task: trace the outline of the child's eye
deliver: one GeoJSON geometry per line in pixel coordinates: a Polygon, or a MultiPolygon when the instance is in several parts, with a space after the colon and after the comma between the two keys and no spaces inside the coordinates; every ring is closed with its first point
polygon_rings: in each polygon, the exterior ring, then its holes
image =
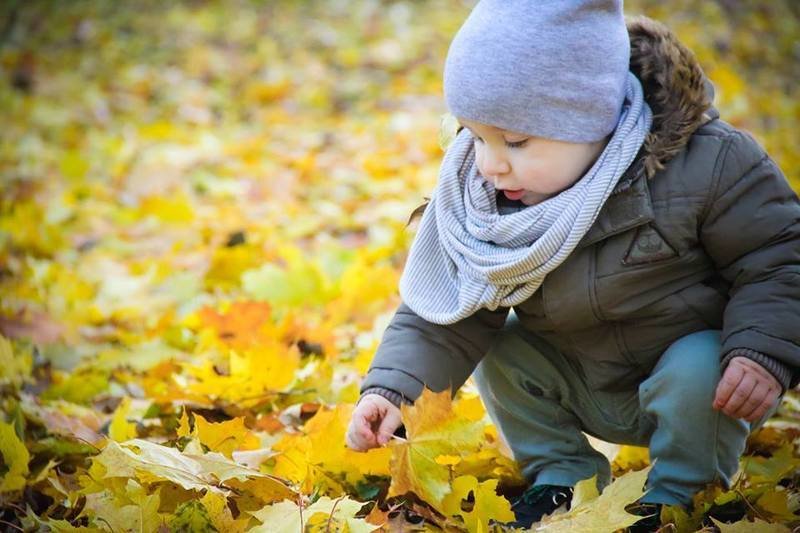
{"type": "MultiPolygon", "coordinates": [[[[507,147],[512,148],[519,148],[523,146],[524,146],[527,141],[527,139],[522,140],[514,142],[510,142],[506,141],[505,143],[507,147]]],[[[473,136],[475,141],[478,142],[482,143],[483,139],[477,136],[473,136]]]]}

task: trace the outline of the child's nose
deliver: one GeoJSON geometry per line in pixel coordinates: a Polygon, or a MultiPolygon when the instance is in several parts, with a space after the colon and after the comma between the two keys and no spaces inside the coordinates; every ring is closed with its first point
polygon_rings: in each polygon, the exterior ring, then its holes
{"type": "Polygon", "coordinates": [[[487,177],[498,176],[508,173],[510,169],[508,162],[501,156],[486,148],[483,155],[483,170],[487,177]]]}

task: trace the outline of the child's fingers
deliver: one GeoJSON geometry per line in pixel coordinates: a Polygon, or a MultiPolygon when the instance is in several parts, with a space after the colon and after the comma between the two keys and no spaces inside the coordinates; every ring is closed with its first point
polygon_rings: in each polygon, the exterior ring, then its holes
{"type": "Polygon", "coordinates": [[[762,381],[756,379],[755,385],[751,392],[736,412],[737,417],[747,420],[756,408],[760,406],[769,392],[769,385],[762,381]]]}
{"type": "Polygon", "coordinates": [[[356,426],[349,434],[350,441],[353,445],[353,449],[360,451],[365,451],[376,446],[377,445],[375,436],[370,429],[356,426]]]}
{"type": "Polygon", "coordinates": [[[346,444],[348,447],[356,451],[364,451],[364,443],[362,439],[358,434],[355,428],[355,422],[351,420],[351,422],[347,430],[345,438],[346,444]]]}
{"type": "Polygon", "coordinates": [[[378,432],[377,440],[379,445],[385,445],[391,438],[395,431],[402,423],[399,410],[388,410],[381,423],[378,432]]]}
{"type": "Polygon", "coordinates": [[[758,381],[750,374],[745,374],[735,389],[722,409],[725,414],[731,417],[736,418],[741,417],[740,410],[747,400],[753,391],[758,381]]]}
{"type": "Polygon", "coordinates": [[[744,376],[744,372],[740,366],[731,364],[726,369],[720,382],[717,387],[713,407],[716,409],[720,409],[724,407],[744,376]]]}
{"type": "Polygon", "coordinates": [[[347,447],[355,451],[365,451],[364,443],[360,441],[362,440],[351,430],[347,431],[345,439],[347,447]]]}
{"type": "Polygon", "coordinates": [[[762,417],[774,403],[778,395],[777,390],[772,387],[769,383],[759,383],[747,403],[747,405],[752,405],[752,408],[741,417],[750,422],[754,422],[762,417]]]}
{"type": "Polygon", "coordinates": [[[353,414],[347,436],[348,446],[359,451],[364,451],[377,445],[376,437],[372,429],[373,421],[378,415],[375,409],[369,409],[365,408],[357,411],[353,414]]]}
{"type": "Polygon", "coordinates": [[[348,430],[346,437],[347,446],[357,451],[366,451],[369,447],[369,440],[368,436],[362,429],[360,422],[353,420],[348,430]]]}

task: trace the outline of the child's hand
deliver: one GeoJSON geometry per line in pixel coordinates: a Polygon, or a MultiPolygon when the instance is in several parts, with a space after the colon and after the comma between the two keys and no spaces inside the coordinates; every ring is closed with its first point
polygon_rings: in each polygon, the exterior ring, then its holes
{"type": "Polygon", "coordinates": [[[713,404],[714,409],[721,410],[727,415],[734,418],[741,418],[750,422],[760,419],[775,403],[781,390],[781,386],[777,379],[763,367],[751,359],[742,356],[738,356],[731,359],[716,390],[716,394],[713,404]]]}
{"type": "Polygon", "coordinates": [[[400,409],[387,399],[377,394],[366,394],[360,401],[354,411],[346,435],[347,446],[356,451],[366,451],[372,448],[385,445],[389,440],[401,423],[400,409]]]}

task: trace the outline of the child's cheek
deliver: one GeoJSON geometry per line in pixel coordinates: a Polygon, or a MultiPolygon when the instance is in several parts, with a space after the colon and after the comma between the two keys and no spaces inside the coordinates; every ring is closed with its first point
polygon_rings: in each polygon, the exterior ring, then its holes
{"type": "Polygon", "coordinates": [[[483,155],[482,151],[479,147],[478,143],[475,143],[475,154],[476,164],[478,168],[482,175],[483,173],[483,155]]]}
{"type": "Polygon", "coordinates": [[[486,179],[486,174],[483,169],[483,165],[482,158],[476,155],[476,165],[478,169],[479,174],[486,179]]]}

